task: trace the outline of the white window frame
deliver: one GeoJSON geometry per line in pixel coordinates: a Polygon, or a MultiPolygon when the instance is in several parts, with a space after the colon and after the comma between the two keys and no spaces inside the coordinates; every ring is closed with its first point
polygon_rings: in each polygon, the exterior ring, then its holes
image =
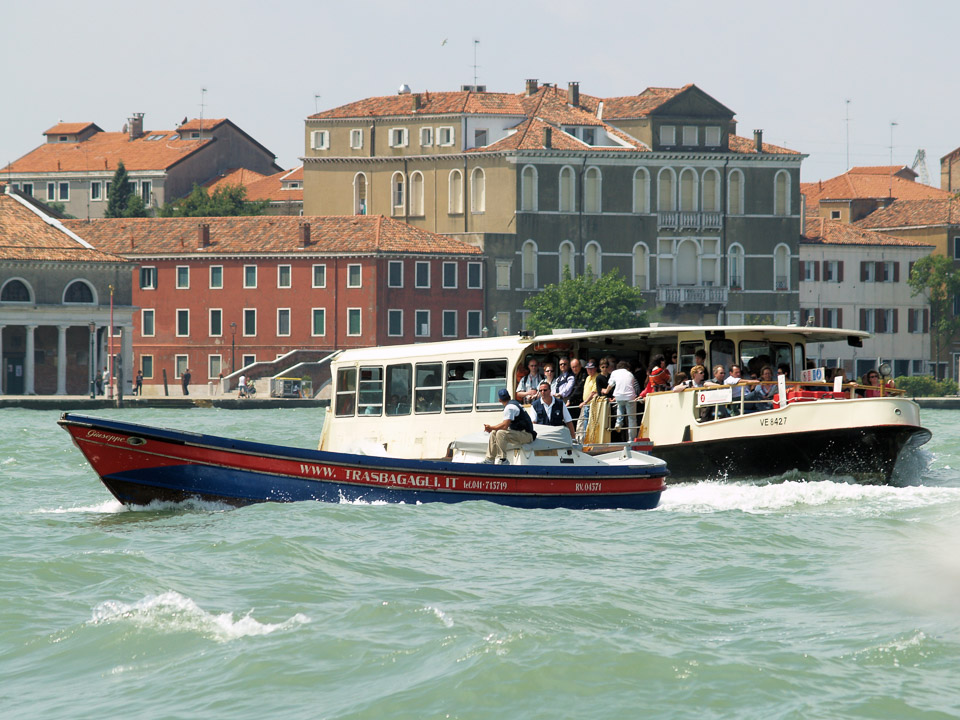
{"type": "Polygon", "coordinates": [[[140,269],[140,290],[156,290],[157,286],[157,278],[158,274],[156,266],[142,266],[140,269]],[[150,282],[146,285],[143,284],[143,275],[144,271],[150,271],[150,282]]]}
{"type": "Polygon", "coordinates": [[[470,193],[471,214],[483,214],[485,211],[485,204],[486,194],[485,189],[486,185],[485,180],[485,172],[483,168],[479,167],[475,167],[471,172],[470,193]],[[480,177],[480,183],[477,182],[480,177]]]}
{"type": "Polygon", "coordinates": [[[209,289],[216,290],[223,289],[224,285],[223,265],[210,265],[208,271],[209,289]],[[220,274],[220,285],[214,285],[214,270],[219,268],[220,274]]]}
{"type": "Polygon", "coordinates": [[[521,171],[521,188],[520,199],[521,211],[530,212],[538,212],[538,172],[536,167],[532,165],[525,165],[521,171]]]}
{"type": "Polygon", "coordinates": [[[634,244],[631,255],[633,276],[632,274],[632,285],[642,290],[648,290],[650,281],[649,273],[650,261],[650,254],[649,247],[643,242],[638,242],[634,244]],[[640,263],[637,262],[637,254],[639,249],[643,249],[643,257],[640,263]],[[643,281],[638,284],[637,277],[642,277],[643,281]],[[637,266],[642,264],[642,268],[637,266]]]}
{"type": "Polygon", "coordinates": [[[564,278],[563,273],[565,267],[569,269],[571,279],[576,277],[575,261],[576,253],[574,244],[570,240],[563,240],[560,244],[558,251],[558,281],[562,282],[564,278]],[[567,257],[565,263],[565,254],[567,257]]]}
{"type": "Polygon", "coordinates": [[[190,286],[190,265],[177,265],[175,269],[175,284],[176,289],[184,289],[189,290],[190,286]],[[185,271],[185,284],[181,284],[181,271],[185,271]]]}
{"type": "Polygon", "coordinates": [[[256,354],[247,353],[241,355],[241,366],[246,367],[257,363],[256,354]]]}
{"type": "Polygon", "coordinates": [[[874,261],[864,261],[864,282],[874,283],[878,282],[876,270],[876,265],[874,261]]]}
{"type": "Polygon", "coordinates": [[[704,146],[713,148],[721,146],[722,140],[722,131],[720,126],[706,126],[704,129],[704,146]]]}
{"type": "Polygon", "coordinates": [[[483,331],[482,322],[482,314],[480,310],[467,310],[466,337],[480,337],[483,331]],[[471,332],[471,325],[475,323],[476,332],[471,332]]]}
{"type": "Polygon", "coordinates": [[[175,337],[190,337],[190,312],[189,308],[177,308],[175,311],[175,337]],[[181,313],[185,313],[186,323],[186,333],[181,333],[181,322],[180,324],[181,313]]]}
{"type": "Polygon", "coordinates": [[[537,243],[531,239],[527,239],[521,247],[521,289],[528,290],[532,290],[538,288],[538,274],[539,256],[537,243]]]}
{"type": "Polygon", "coordinates": [[[154,356],[151,354],[142,354],[138,357],[140,361],[139,368],[143,374],[143,379],[152,379],[154,376],[154,356]],[[149,374],[144,368],[144,361],[149,359],[149,374]]]}
{"type": "Polygon", "coordinates": [[[210,354],[208,357],[208,379],[218,379],[223,370],[223,360],[221,354],[210,354]],[[219,369],[215,373],[213,366],[215,358],[219,369]]]}
{"type": "Polygon", "coordinates": [[[442,264],[442,289],[456,289],[458,286],[458,262],[444,261],[442,264]],[[452,267],[453,270],[452,284],[448,284],[448,270],[452,267]]]}
{"type": "Polygon", "coordinates": [[[442,324],[441,329],[442,333],[442,337],[449,338],[457,338],[457,310],[442,310],[442,324]],[[453,333],[447,333],[447,321],[451,316],[453,320],[453,333]]]}
{"type": "Polygon", "coordinates": [[[482,289],[483,285],[483,263],[479,262],[467,262],[467,289],[482,289]],[[473,284],[471,281],[471,273],[476,271],[477,283],[473,284]]]}
{"type": "Polygon", "coordinates": [[[453,126],[442,126],[437,128],[437,142],[438,146],[445,147],[453,146],[455,142],[455,132],[453,126]],[[446,134],[446,139],[443,138],[446,134]]]}
{"type": "Polygon", "coordinates": [[[433,127],[421,127],[419,135],[421,147],[432,147],[434,143],[433,131],[433,127]]]}
{"type": "Polygon", "coordinates": [[[392,260],[388,262],[388,267],[387,286],[390,288],[403,288],[404,284],[404,261],[400,260],[392,260]],[[399,274],[398,283],[394,284],[393,279],[393,271],[395,268],[399,268],[399,274]]]}
{"type": "Polygon", "coordinates": [[[363,129],[350,129],[350,149],[363,149],[363,129]]]}
{"type": "Polygon", "coordinates": [[[292,266],[288,264],[282,264],[277,266],[277,289],[290,289],[292,286],[292,266]],[[285,268],[288,275],[288,280],[287,284],[282,284],[282,275],[285,268]]]}
{"type": "Polygon", "coordinates": [[[353,289],[362,287],[362,264],[358,263],[351,263],[347,265],[347,280],[346,287],[353,289]],[[354,281],[354,273],[356,273],[356,278],[354,281]]]}
{"type": "Polygon", "coordinates": [[[464,181],[462,171],[458,169],[452,169],[448,176],[448,214],[453,215],[463,214],[464,210],[464,181]],[[454,178],[459,178],[459,191],[458,195],[454,193],[454,178]]]}
{"type": "Polygon", "coordinates": [[[584,262],[583,260],[584,273],[586,274],[588,265],[590,266],[595,279],[602,277],[602,249],[599,243],[595,241],[589,241],[584,248],[584,262]],[[588,262],[590,252],[594,247],[596,250],[597,267],[593,267],[593,264],[588,262]]]}
{"type": "Polygon", "coordinates": [[[558,211],[562,213],[571,213],[576,212],[577,184],[577,175],[575,169],[571,166],[567,165],[560,168],[558,175],[558,211]],[[566,195],[564,192],[564,176],[569,177],[570,186],[566,195]]]}
{"type": "Polygon", "coordinates": [[[326,334],[326,308],[311,308],[311,337],[324,337],[326,334]],[[322,317],[323,333],[316,333],[316,320],[319,314],[322,317]]]}
{"type": "Polygon", "coordinates": [[[409,215],[416,217],[423,217],[425,213],[425,180],[422,172],[418,171],[412,171],[409,177],[409,215]]]}
{"type": "Polygon", "coordinates": [[[223,337],[223,312],[221,308],[208,308],[208,337],[223,337]],[[215,313],[219,313],[220,323],[220,332],[214,334],[212,320],[215,313]]]}
{"type": "Polygon", "coordinates": [[[429,289],[431,286],[431,263],[428,261],[415,261],[415,289],[429,289]],[[420,270],[421,266],[426,266],[426,284],[420,284],[420,270]]]}
{"type": "Polygon", "coordinates": [[[387,337],[403,337],[403,309],[387,309],[387,337]],[[393,332],[392,327],[393,319],[393,318],[399,317],[399,332],[393,332]]]}
{"type": "Polygon", "coordinates": [[[792,259],[789,246],[784,243],[779,243],[773,250],[773,262],[774,266],[773,279],[773,291],[778,292],[789,292],[791,289],[791,281],[790,268],[792,259]],[[777,288],[777,257],[778,253],[782,248],[785,252],[785,259],[783,268],[785,281],[785,286],[782,290],[777,288]]]}
{"type": "Polygon", "coordinates": [[[789,172],[785,170],[778,170],[774,177],[774,200],[773,215],[780,217],[789,217],[792,213],[792,201],[791,197],[792,191],[792,180],[789,172]],[[785,177],[785,192],[783,212],[779,212],[777,186],[781,177],[785,177]]]}
{"type": "Polygon", "coordinates": [[[155,309],[141,309],[141,323],[140,327],[141,337],[155,337],[156,324],[155,319],[155,309]],[[146,323],[146,319],[149,315],[152,332],[148,333],[145,332],[146,323]]]}
{"type": "Polygon", "coordinates": [[[258,266],[254,264],[247,264],[243,266],[243,289],[256,289],[258,281],[258,266]],[[253,272],[253,283],[248,285],[248,272],[251,268],[253,272]]]}
{"type": "Polygon", "coordinates": [[[745,180],[743,172],[739,169],[735,168],[729,171],[727,178],[727,196],[726,200],[727,206],[727,213],[730,215],[744,215],[745,180]],[[734,176],[738,176],[739,197],[735,198],[733,196],[731,190],[733,184],[732,179],[734,176]]]}
{"type": "Polygon", "coordinates": [[[348,307],[346,310],[346,317],[347,321],[346,326],[346,335],[349,337],[357,337],[362,336],[362,313],[361,308],[355,307],[348,307]],[[357,324],[358,328],[357,332],[351,332],[351,317],[353,316],[357,317],[357,324]]]}
{"type": "Polygon", "coordinates": [[[276,337],[290,337],[292,330],[292,316],[290,308],[277,308],[276,317],[276,337]],[[281,332],[281,318],[284,313],[286,313],[287,327],[287,332],[281,332]]]}
{"type": "Polygon", "coordinates": [[[406,213],[407,179],[403,172],[398,171],[391,174],[390,186],[389,190],[390,194],[391,212],[392,216],[404,216],[406,213]],[[398,177],[400,180],[401,186],[398,194],[396,187],[398,177]]]}
{"type": "Polygon", "coordinates": [[[822,281],[826,282],[839,283],[839,260],[823,260],[823,276],[822,281]]]}
{"type": "Polygon", "coordinates": [[[91,181],[90,186],[90,200],[93,202],[100,202],[103,200],[102,183],[101,181],[91,181]]]}
{"type": "Polygon", "coordinates": [[[598,166],[589,166],[584,173],[584,196],[583,200],[584,204],[583,213],[597,214],[602,213],[602,189],[603,179],[602,172],[598,166]],[[591,191],[591,186],[594,182],[591,178],[595,175],[595,188],[591,191]]]}
{"type": "Polygon", "coordinates": [[[662,167],[658,173],[656,190],[657,198],[657,208],[658,212],[676,212],[679,206],[678,201],[678,181],[677,174],[673,168],[669,167],[662,167]],[[670,207],[663,207],[661,202],[663,198],[663,191],[665,182],[669,183],[669,203],[670,207]]]}
{"type": "Polygon", "coordinates": [[[311,150],[324,150],[329,149],[329,130],[315,130],[311,132],[311,150]]]}
{"type": "Polygon", "coordinates": [[[47,182],[47,194],[46,192],[47,202],[56,201],[57,182],[47,182]]]}
{"type": "Polygon", "coordinates": [[[659,129],[659,144],[662,146],[676,146],[676,126],[670,125],[661,125],[659,129]]]}
{"type": "Polygon", "coordinates": [[[633,201],[632,212],[637,214],[650,212],[650,189],[651,185],[649,171],[645,168],[637,168],[633,174],[632,199],[633,201]],[[645,189],[642,193],[638,193],[638,179],[642,178],[645,184],[645,189]]]}
{"type": "Polygon", "coordinates": [[[58,195],[58,199],[63,202],[68,202],[70,199],[70,181],[60,181],[57,183],[58,195]],[[64,193],[64,189],[66,189],[66,193],[64,193]]]}
{"type": "Polygon", "coordinates": [[[699,145],[699,128],[696,126],[684,125],[682,128],[682,145],[691,147],[699,145]]]}
{"type": "Polygon", "coordinates": [[[182,377],[182,374],[180,370],[181,366],[185,369],[189,368],[189,354],[174,354],[174,379],[178,379],[182,377]]]}
{"type": "Polygon", "coordinates": [[[430,317],[431,311],[426,309],[415,310],[415,331],[414,335],[419,338],[430,337],[431,333],[431,319],[430,317]],[[426,326],[426,332],[421,332],[424,325],[426,326]],[[425,318],[425,322],[420,321],[425,318]]]}
{"type": "Polygon", "coordinates": [[[326,264],[313,264],[311,268],[311,280],[313,288],[326,288],[326,264]],[[318,268],[322,268],[322,283],[317,285],[317,274],[318,268]]]}
{"type": "Polygon", "coordinates": [[[496,262],[496,289],[501,290],[511,289],[512,261],[498,260],[496,262]]]}
{"type": "Polygon", "coordinates": [[[243,308],[242,313],[242,326],[241,328],[243,337],[256,337],[257,335],[258,324],[257,313],[257,308],[243,308]],[[254,333],[247,333],[247,325],[246,321],[248,312],[252,313],[254,333]]]}
{"type": "Polygon", "coordinates": [[[408,128],[402,127],[394,127],[389,130],[388,138],[390,147],[397,148],[407,147],[409,143],[409,133],[408,128]]]}

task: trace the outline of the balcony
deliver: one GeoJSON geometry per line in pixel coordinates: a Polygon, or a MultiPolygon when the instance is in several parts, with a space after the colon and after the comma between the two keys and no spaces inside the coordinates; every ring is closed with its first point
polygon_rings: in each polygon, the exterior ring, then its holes
{"type": "Polygon", "coordinates": [[[688,230],[719,230],[721,226],[722,216],[720,212],[674,211],[657,212],[658,220],[658,230],[665,229],[688,230]]]}
{"type": "Polygon", "coordinates": [[[657,303],[661,305],[667,304],[686,305],[726,305],[728,298],[728,288],[723,286],[659,286],[657,290],[657,303]]]}

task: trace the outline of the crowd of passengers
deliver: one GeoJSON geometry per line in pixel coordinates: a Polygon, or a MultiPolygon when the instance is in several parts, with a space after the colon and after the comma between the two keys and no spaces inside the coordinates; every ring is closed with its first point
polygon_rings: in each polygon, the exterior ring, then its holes
{"type": "MultiPolygon", "coordinates": [[[[582,437],[589,419],[591,404],[595,398],[608,399],[615,405],[616,419],[611,418],[611,430],[625,429],[634,431],[638,428],[645,397],[653,392],[680,391],[687,389],[731,386],[733,400],[727,405],[704,407],[699,409],[699,421],[735,416],[741,412],[750,413],[773,409],[779,375],[791,376],[789,364],[780,364],[774,369],[768,356],[760,354],[744,366],[736,364],[714,366],[708,380],[705,350],[697,349],[689,374],[678,370],[677,353],[654,355],[648,368],[613,356],[583,360],[578,357],[540,360],[533,356],[528,360],[527,371],[517,384],[514,398],[522,404],[530,404],[536,423],[567,426],[573,436],[582,437]]],[[[859,397],[873,397],[883,395],[880,374],[872,369],[862,377],[863,388],[856,390],[859,397]]],[[[825,380],[832,383],[837,376],[846,383],[843,368],[830,368],[825,380]]],[[[885,387],[894,387],[891,380],[885,387]]]]}

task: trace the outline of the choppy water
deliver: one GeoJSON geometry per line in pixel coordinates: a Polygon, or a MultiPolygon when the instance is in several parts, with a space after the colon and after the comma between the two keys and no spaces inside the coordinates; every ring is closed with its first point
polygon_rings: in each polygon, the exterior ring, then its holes
{"type": "MultiPolygon", "coordinates": [[[[960,434],[952,411],[926,411],[922,418],[935,433],[925,459],[931,464],[904,487],[864,486],[790,476],[765,483],[704,483],[670,487],[656,511],[524,511],[477,502],[454,505],[264,505],[235,510],[207,505],[126,511],[110,497],[55,421],[57,413],[0,409],[0,718],[611,718],[960,718],[960,470],[960,434]]],[[[321,414],[314,410],[254,411],[196,410],[116,410],[103,415],[218,434],[315,447],[321,414]]]]}

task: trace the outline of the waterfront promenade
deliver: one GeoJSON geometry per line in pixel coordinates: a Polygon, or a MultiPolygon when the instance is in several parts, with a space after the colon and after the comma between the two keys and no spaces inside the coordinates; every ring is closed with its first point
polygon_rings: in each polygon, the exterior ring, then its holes
{"type": "MultiPolygon", "coordinates": [[[[280,398],[237,398],[235,394],[230,395],[198,396],[124,396],[122,405],[126,408],[169,408],[214,407],[230,409],[256,409],[322,407],[330,405],[328,399],[280,398]]],[[[14,408],[44,410],[92,410],[118,407],[118,400],[99,396],[92,398],[87,395],[6,395],[0,397],[0,408],[14,408]]]]}

